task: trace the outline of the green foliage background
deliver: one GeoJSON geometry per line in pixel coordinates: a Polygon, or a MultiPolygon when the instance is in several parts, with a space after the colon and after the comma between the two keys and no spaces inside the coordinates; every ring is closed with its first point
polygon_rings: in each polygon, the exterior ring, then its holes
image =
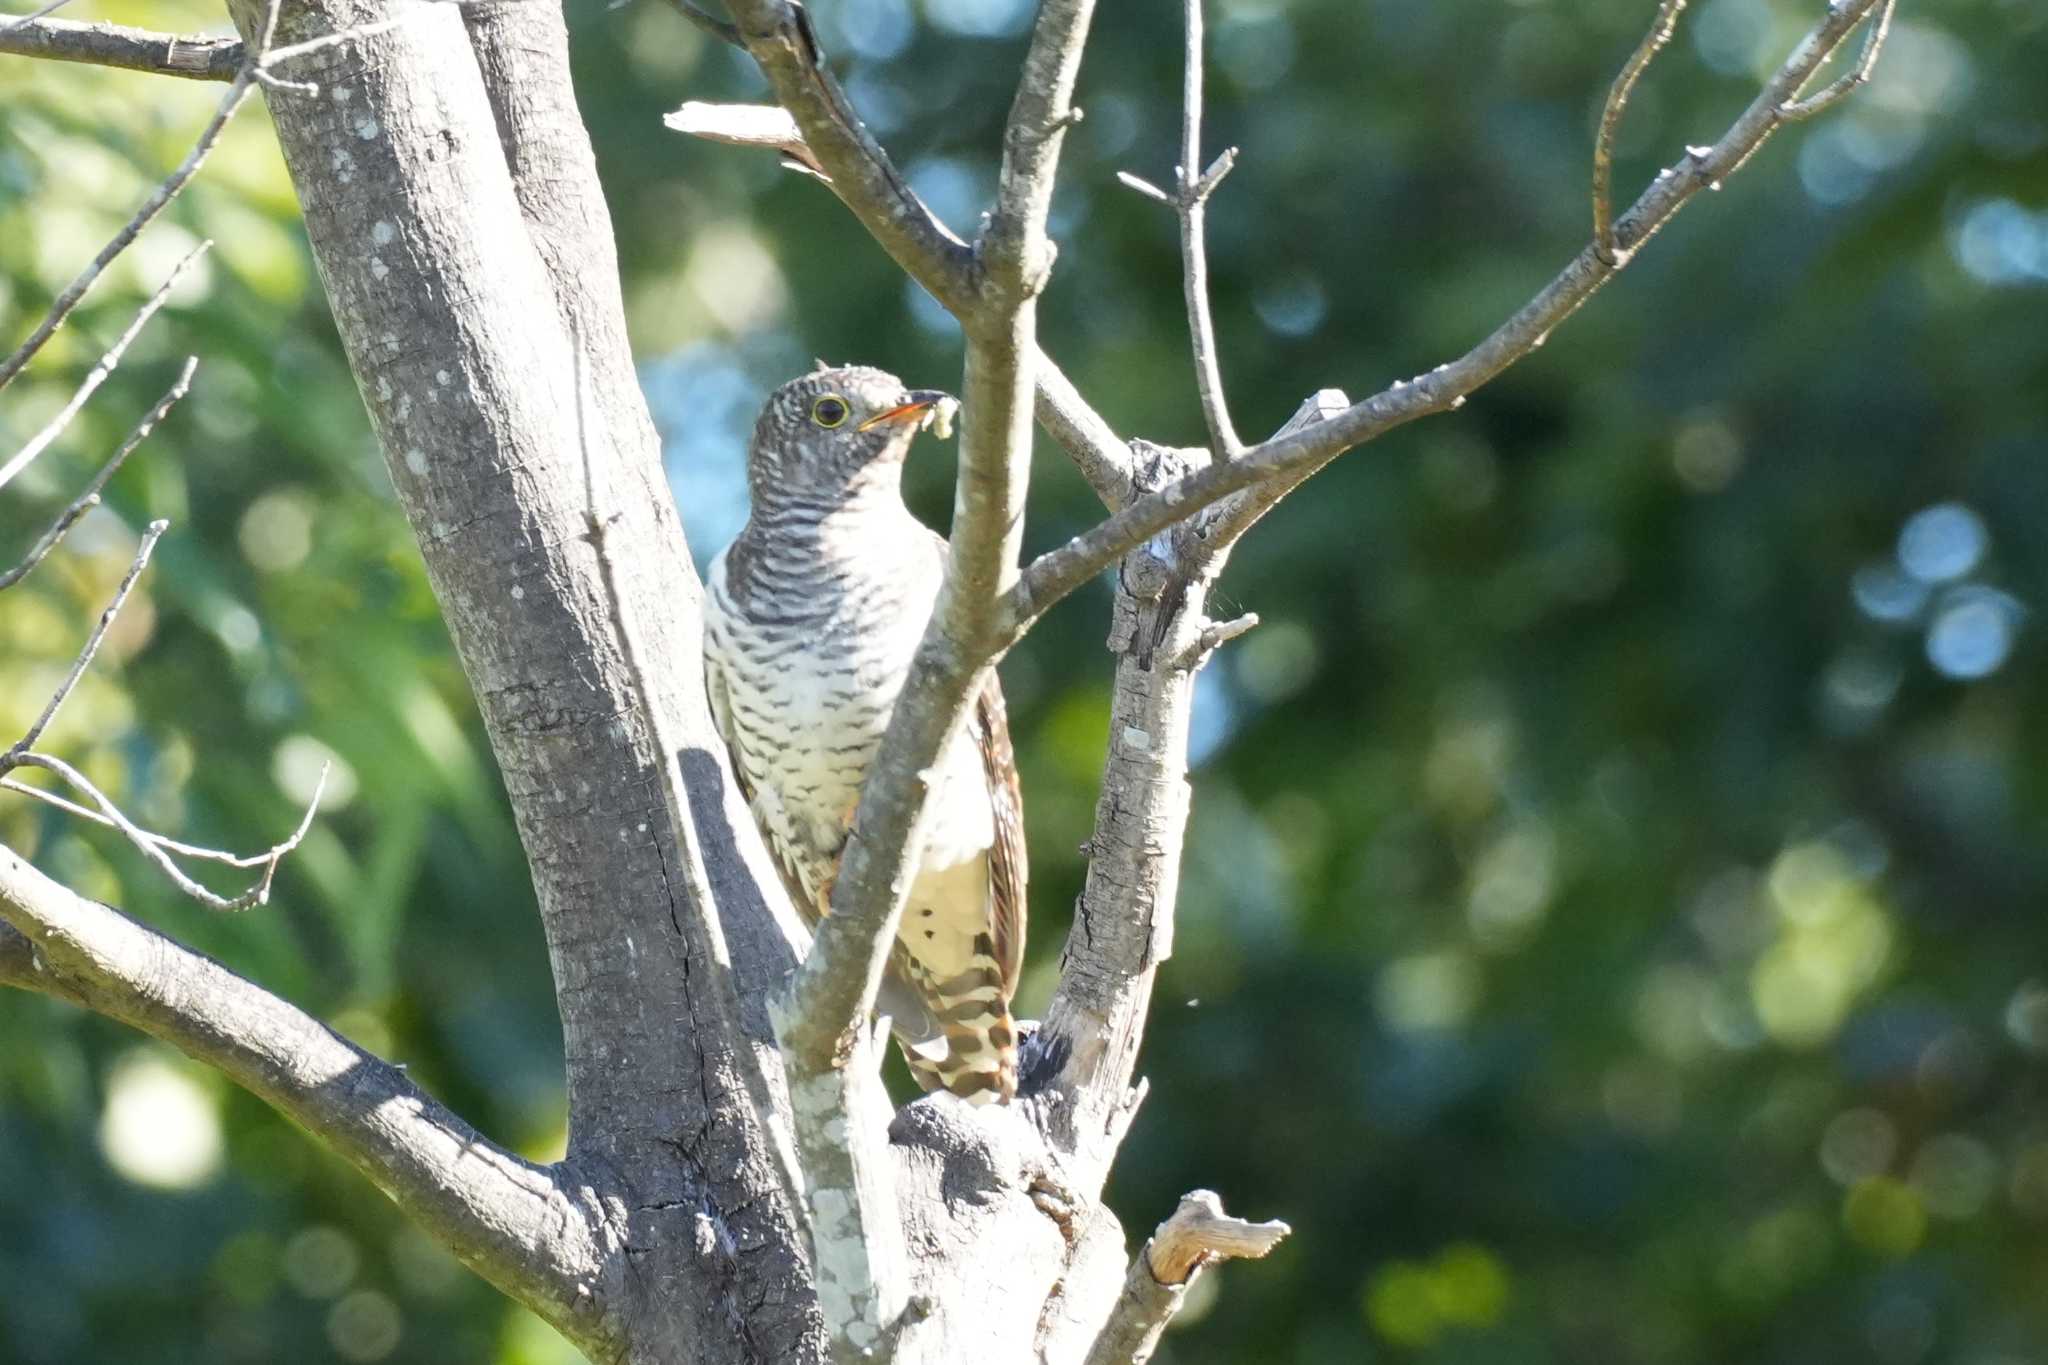
{"type": "MultiPolygon", "coordinates": [[[[1222,605],[1266,620],[1204,675],[1181,922],[1144,1058],[1153,1092],[1109,1194],[1136,1236],[1195,1185],[1297,1229],[1273,1260],[1213,1276],[1161,1356],[1175,1361],[1800,1362],[2001,1365],[2048,1362],[2048,654],[2048,15],[2035,0],[1907,0],[1877,84],[1689,209],[1605,295],[1470,405],[1347,457],[1260,527],[1229,573],[1222,605]]],[[[263,112],[250,108],[188,191],[0,404],[0,449],[39,427],[177,257],[201,236],[217,244],[61,446],[8,492],[0,557],[18,552],[193,353],[198,385],[60,554],[0,603],[0,733],[18,735],[57,679],[152,516],[173,530],[53,742],[158,829],[245,849],[277,838],[325,755],[343,780],[269,909],[222,920],[179,900],[116,841],[0,793],[0,837],[53,873],[217,956],[391,1057],[496,1138],[543,1157],[562,1144],[559,1037],[522,858],[476,718],[336,344],[263,112]]],[[[1536,289],[1585,239],[1589,131],[1607,82],[1649,18],[1650,0],[1217,0],[1210,142],[1245,152],[1211,214],[1217,314],[1241,427],[1269,431],[1314,387],[1366,392],[1458,353],[1536,289]]],[[[0,998],[0,1359],[12,1361],[561,1361],[567,1348],[408,1230],[366,1186],[256,1102],[114,1025],[18,993],[0,998]]],[[[581,89],[617,224],[634,335],[699,561],[739,524],[741,434],[764,390],[819,354],[951,383],[959,340],[819,187],[752,155],[666,135],[658,116],[685,98],[759,98],[745,64],[649,1],[613,9],[571,5],[581,89]]],[[[1042,317],[1048,346],[1122,431],[1196,440],[1171,220],[1112,176],[1167,177],[1175,154],[1178,3],[1103,5],[1055,222],[1063,257],[1042,317]]],[[[0,58],[0,342],[11,343],[189,144],[220,88],[0,58]]],[[[819,24],[856,99],[934,205],[965,228],[983,207],[1029,6],[1018,0],[816,0],[819,24]]],[[[1027,1014],[1042,1006],[1082,867],[1108,701],[1102,593],[1066,605],[1007,664],[1036,870],[1027,1014]]],[[[1818,0],[1704,0],[1630,111],[1617,181],[1633,187],[1723,127],[1818,9],[1818,0]]],[[[1042,549],[1096,515],[1081,482],[1043,449],[1028,536],[1042,549]]],[[[208,4],[79,3],[78,16],[194,29],[222,22],[208,4]]],[[[943,521],[951,461],[934,442],[912,464],[917,506],[943,521]]]]}

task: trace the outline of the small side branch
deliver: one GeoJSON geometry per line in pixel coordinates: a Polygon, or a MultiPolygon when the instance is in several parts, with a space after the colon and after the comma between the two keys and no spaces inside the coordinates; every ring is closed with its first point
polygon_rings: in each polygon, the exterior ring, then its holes
{"type": "Polygon", "coordinates": [[[1619,125],[1633,89],[1654,58],[1670,40],[1687,0],[1663,0],[1652,26],[1613,83],[1605,103],[1598,129],[1592,168],[1593,245],[1603,260],[1616,264],[1611,201],[1611,183],[1613,148],[1619,125]]]}
{"type": "Polygon", "coordinates": [[[0,53],[96,65],[203,81],[232,81],[245,60],[245,47],[238,39],[200,35],[175,35],[108,23],[87,23],[46,18],[0,27],[0,53]]]}
{"type": "Polygon", "coordinates": [[[1879,58],[1896,9],[1896,0],[1885,0],[1872,21],[1856,67],[1810,97],[1789,100],[1779,108],[1781,116],[1789,120],[1803,120],[1823,112],[1869,81],[1879,58]]]}
{"type": "Polygon", "coordinates": [[[1228,1258],[1263,1258],[1292,1230],[1283,1222],[1251,1223],[1226,1215],[1216,1194],[1200,1189],[1184,1197],[1174,1214],[1163,1223],[1131,1264],[1123,1291],[1086,1359],[1086,1365],[1141,1365],[1151,1359],[1164,1329],[1183,1304],[1188,1287],[1206,1266],[1228,1258]]]}

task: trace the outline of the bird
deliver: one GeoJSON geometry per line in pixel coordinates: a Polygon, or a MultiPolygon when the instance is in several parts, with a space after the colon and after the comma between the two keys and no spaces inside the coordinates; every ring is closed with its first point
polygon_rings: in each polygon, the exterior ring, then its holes
{"type": "MultiPolygon", "coordinates": [[[[902,465],[919,430],[949,424],[954,400],[935,390],[912,390],[882,369],[820,366],[771,394],[753,430],[747,456],[750,518],[707,570],[703,651],[710,708],[753,816],[799,912],[812,927],[826,914],[858,800],[941,589],[948,543],[912,515],[901,498],[902,465]]],[[[1027,863],[1020,790],[1001,686],[991,668],[966,718],[938,759],[912,885],[878,1000],[920,1087],[948,1091],[976,1104],[1010,1102],[1017,1088],[1017,1028],[1011,1012],[1025,941],[1027,863]]]]}

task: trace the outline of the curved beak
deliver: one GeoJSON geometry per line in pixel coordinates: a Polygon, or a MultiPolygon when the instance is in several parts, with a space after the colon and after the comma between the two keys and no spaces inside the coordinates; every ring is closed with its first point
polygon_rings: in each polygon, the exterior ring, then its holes
{"type": "Polygon", "coordinates": [[[936,405],[949,396],[941,391],[931,390],[911,391],[906,402],[877,414],[861,424],[856,430],[864,432],[881,425],[893,423],[920,424],[936,405]]]}

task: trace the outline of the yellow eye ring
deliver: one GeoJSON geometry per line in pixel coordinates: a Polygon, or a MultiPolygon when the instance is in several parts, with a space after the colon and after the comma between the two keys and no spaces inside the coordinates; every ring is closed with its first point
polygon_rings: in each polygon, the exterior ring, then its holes
{"type": "Polygon", "coordinates": [[[814,403],[811,412],[812,421],[821,428],[832,429],[843,425],[850,414],[850,407],[844,398],[834,394],[828,394],[818,398],[814,403]]]}

